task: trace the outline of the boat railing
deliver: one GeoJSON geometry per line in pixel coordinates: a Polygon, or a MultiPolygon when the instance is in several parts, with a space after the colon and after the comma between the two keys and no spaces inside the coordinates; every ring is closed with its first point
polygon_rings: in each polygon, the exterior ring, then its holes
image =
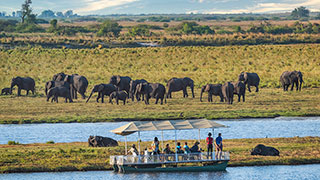
{"type": "Polygon", "coordinates": [[[217,153],[217,154],[214,152],[209,154],[207,153],[190,153],[184,154],[186,153],[178,154],[161,154],[153,155],[149,154],[143,155],[126,155],[110,156],[110,164],[124,165],[131,164],[157,164],[162,163],[160,164],[171,163],[182,163],[203,162],[210,162],[215,161],[230,160],[229,152],[221,152],[217,153]]]}

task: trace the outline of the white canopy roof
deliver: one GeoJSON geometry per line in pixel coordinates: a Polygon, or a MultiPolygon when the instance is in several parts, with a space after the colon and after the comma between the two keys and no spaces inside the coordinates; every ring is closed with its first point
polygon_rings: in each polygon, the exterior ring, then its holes
{"type": "Polygon", "coordinates": [[[217,123],[211,120],[203,119],[199,119],[195,120],[176,120],[156,121],[139,121],[131,122],[125,125],[110,131],[114,133],[125,136],[139,131],[148,131],[169,130],[180,130],[195,129],[212,128],[227,127],[227,126],[217,123]]]}

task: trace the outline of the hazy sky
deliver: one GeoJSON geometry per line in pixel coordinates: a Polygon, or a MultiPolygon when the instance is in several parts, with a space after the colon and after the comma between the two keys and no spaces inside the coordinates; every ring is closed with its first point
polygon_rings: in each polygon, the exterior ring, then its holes
{"type": "MultiPolygon", "coordinates": [[[[32,7],[36,13],[40,13],[41,11],[49,9],[55,11],[65,11],[71,9],[76,13],[81,15],[96,14],[139,14],[143,13],[147,14],[152,13],[227,13],[263,13],[284,12],[288,12],[299,6],[304,6],[313,11],[320,11],[320,0],[32,0],[32,7]]],[[[25,0],[0,0],[0,11],[5,11],[9,13],[21,9],[21,5],[25,0]]]]}

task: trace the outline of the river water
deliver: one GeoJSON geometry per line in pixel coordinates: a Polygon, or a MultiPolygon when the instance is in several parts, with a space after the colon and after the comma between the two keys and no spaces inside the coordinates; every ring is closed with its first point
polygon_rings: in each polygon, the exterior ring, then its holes
{"type": "Polygon", "coordinates": [[[174,173],[142,173],[120,174],[115,173],[111,171],[100,171],[78,172],[71,172],[49,173],[22,173],[4,174],[0,174],[0,179],[16,180],[17,179],[46,179],[50,180],[52,179],[75,180],[73,179],[82,180],[98,180],[102,179],[111,180],[157,180],[169,180],[173,179],[194,180],[212,180],[216,179],[223,180],[281,180],[320,180],[320,164],[314,164],[312,165],[293,165],[287,166],[283,165],[271,166],[263,166],[241,167],[227,167],[227,170],[222,172],[214,172],[174,173]]]}
{"type": "MultiPolygon", "coordinates": [[[[128,123],[128,122],[109,122],[105,123],[69,123],[47,124],[24,124],[0,125],[0,144],[6,144],[10,141],[17,141],[21,143],[44,143],[51,140],[55,142],[82,142],[86,141],[90,135],[98,135],[108,137],[110,137],[119,141],[124,141],[124,137],[122,136],[111,133],[110,130],[117,128],[128,123]]],[[[320,117],[281,117],[277,118],[252,119],[234,120],[216,120],[216,122],[229,126],[229,128],[219,128],[214,131],[215,135],[219,132],[221,132],[224,139],[247,138],[283,137],[306,136],[320,136],[320,117]]],[[[198,130],[183,130],[178,132],[178,139],[198,139],[198,130]]],[[[151,131],[149,132],[141,132],[141,139],[144,141],[150,141],[157,135],[161,140],[161,132],[157,131],[151,131]]],[[[174,139],[174,131],[164,131],[164,140],[170,140],[174,139]]],[[[136,133],[128,136],[128,141],[136,141],[138,138],[136,133]]],[[[203,129],[201,132],[201,139],[205,138],[210,129],[203,129]]]]}

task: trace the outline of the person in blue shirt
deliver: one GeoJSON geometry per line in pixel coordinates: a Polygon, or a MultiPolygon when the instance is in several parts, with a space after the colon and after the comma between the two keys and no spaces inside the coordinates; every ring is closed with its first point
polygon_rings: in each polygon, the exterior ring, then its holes
{"type": "Polygon", "coordinates": [[[184,149],[184,153],[186,154],[191,153],[189,146],[188,147],[187,142],[185,142],[184,149]]]}
{"type": "Polygon", "coordinates": [[[217,138],[215,140],[216,154],[215,152],[216,159],[221,159],[223,147],[221,133],[219,133],[217,138]]]}

